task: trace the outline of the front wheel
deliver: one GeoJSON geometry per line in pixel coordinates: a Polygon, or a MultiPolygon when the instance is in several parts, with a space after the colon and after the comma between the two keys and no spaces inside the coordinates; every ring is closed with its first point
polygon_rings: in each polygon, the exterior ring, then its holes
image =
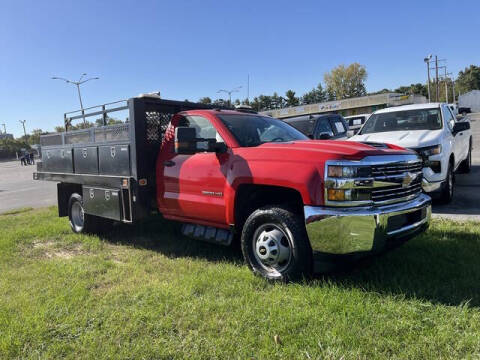
{"type": "Polygon", "coordinates": [[[451,202],[453,198],[454,188],[454,177],[453,166],[452,162],[450,162],[448,167],[447,176],[440,195],[439,201],[444,204],[447,204],[451,202]]]}
{"type": "Polygon", "coordinates": [[[286,281],[296,281],[312,274],[312,251],[308,239],[303,219],[298,215],[283,207],[265,207],[255,211],[249,216],[244,225],[241,238],[242,253],[249,267],[254,273],[271,280],[286,281]]]}

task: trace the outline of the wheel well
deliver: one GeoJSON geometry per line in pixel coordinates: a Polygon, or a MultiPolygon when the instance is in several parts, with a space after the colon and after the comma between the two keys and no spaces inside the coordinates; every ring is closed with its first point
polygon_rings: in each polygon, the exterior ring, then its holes
{"type": "Polygon", "coordinates": [[[296,213],[303,214],[303,201],[301,195],[297,190],[290,188],[276,186],[262,185],[246,184],[240,186],[236,192],[235,201],[235,222],[237,229],[241,229],[245,221],[252,212],[261,207],[268,205],[282,205],[287,206],[296,213]]]}
{"type": "Polygon", "coordinates": [[[66,183],[57,183],[57,191],[58,207],[59,217],[68,216],[68,206],[69,200],[72,194],[75,193],[82,195],[82,185],[78,184],[66,183]]]}

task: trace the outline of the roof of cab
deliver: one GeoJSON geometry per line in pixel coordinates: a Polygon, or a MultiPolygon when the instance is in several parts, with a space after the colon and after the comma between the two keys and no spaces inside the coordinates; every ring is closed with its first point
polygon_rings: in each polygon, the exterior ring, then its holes
{"type": "Polygon", "coordinates": [[[183,113],[200,112],[209,113],[215,115],[227,114],[228,115],[251,115],[266,116],[264,115],[259,115],[259,114],[248,111],[219,109],[191,109],[193,110],[188,110],[181,112],[183,113]]]}
{"type": "Polygon", "coordinates": [[[421,104],[415,104],[398,106],[386,108],[379,110],[376,111],[375,114],[402,111],[408,110],[429,109],[438,108],[444,103],[425,103],[421,104]]]}

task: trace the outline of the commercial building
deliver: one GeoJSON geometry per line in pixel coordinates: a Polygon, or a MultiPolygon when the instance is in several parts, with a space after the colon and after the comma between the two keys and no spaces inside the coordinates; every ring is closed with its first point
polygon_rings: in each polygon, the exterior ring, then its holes
{"type": "Polygon", "coordinates": [[[5,133],[0,133],[0,140],[12,139],[13,141],[14,137],[13,134],[5,133]]]}
{"type": "Polygon", "coordinates": [[[473,90],[471,91],[466,93],[459,96],[458,99],[458,106],[464,108],[470,108],[472,112],[480,112],[480,90],[473,90]]]}
{"type": "Polygon", "coordinates": [[[408,95],[397,93],[383,93],[381,94],[371,95],[367,96],[326,102],[314,104],[304,105],[280,109],[275,109],[262,112],[260,113],[277,118],[286,118],[303,115],[326,113],[338,113],[343,116],[347,116],[359,114],[371,113],[379,109],[387,107],[421,103],[427,103],[426,97],[421,95],[408,95]]]}

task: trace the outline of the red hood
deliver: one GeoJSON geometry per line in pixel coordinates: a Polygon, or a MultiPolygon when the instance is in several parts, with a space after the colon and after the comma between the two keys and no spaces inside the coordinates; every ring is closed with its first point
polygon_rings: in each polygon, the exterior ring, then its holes
{"type": "Polygon", "coordinates": [[[365,144],[356,142],[348,141],[320,140],[306,140],[304,141],[297,141],[286,143],[266,143],[256,147],[246,148],[237,148],[241,153],[260,157],[266,160],[268,159],[275,160],[279,159],[288,160],[306,160],[313,157],[317,160],[322,157],[325,160],[344,159],[355,160],[359,160],[367,156],[380,155],[388,155],[415,154],[410,150],[390,145],[388,148],[378,148],[365,144]]]}

